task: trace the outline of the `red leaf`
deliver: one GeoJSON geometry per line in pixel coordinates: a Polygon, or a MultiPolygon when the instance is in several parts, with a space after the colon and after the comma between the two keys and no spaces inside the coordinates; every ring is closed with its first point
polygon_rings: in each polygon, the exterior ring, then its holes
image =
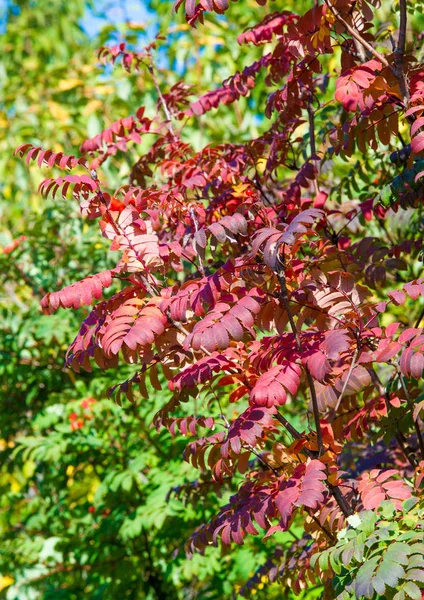
{"type": "Polygon", "coordinates": [[[60,306],[64,308],[72,308],[77,309],[84,305],[89,305],[93,300],[101,297],[103,289],[109,287],[112,282],[113,271],[108,270],[98,274],[87,277],[83,280],[70,285],[57,292],[50,292],[45,295],[41,302],[41,306],[44,312],[48,314],[57,310],[60,306]]]}
{"type": "Polygon", "coordinates": [[[421,132],[411,139],[411,147],[412,151],[416,154],[419,154],[424,148],[424,132],[421,132]]]}
{"type": "Polygon", "coordinates": [[[421,378],[424,368],[424,356],[423,354],[419,352],[415,352],[413,356],[412,357],[410,366],[412,378],[413,377],[417,379],[421,378]]]}
{"type": "Polygon", "coordinates": [[[375,356],[375,360],[378,362],[387,362],[397,354],[402,349],[402,345],[398,341],[391,342],[388,340],[382,340],[379,344],[378,350],[375,356]]]}
{"type": "Polygon", "coordinates": [[[291,393],[295,394],[299,385],[301,372],[300,367],[293,363],[287,363],[284,365],[278,365],[271,368],[267,372],[260,376],[250,394],[250,403],[253,405],[271,407],[285,404],[287,397],[286,389],[291,393]]]}
{"type": "Polygon", "coordinates": [[[307,364],[311,374],[314,378],[319,381],[324,381],[325,377],[331,370],[329,361],[323,352],[319,351],[314,353],[311,357],[307,359],[307,364]]]}

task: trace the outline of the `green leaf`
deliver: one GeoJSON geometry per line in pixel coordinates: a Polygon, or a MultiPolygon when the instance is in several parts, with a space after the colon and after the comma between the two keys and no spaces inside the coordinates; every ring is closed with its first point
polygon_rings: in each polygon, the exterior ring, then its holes
{"type": "Polygon", "coordinates": [[[395,560],[398,564],[407,565],[408,563],[408,556],[411,552],[411,547],[404,543],[398,542],[394,542],[388,547],[387,552],[385,556],[385,559],[395,560]]]}
{"type": "Polygon", "coordinates": [[[340,550],[336,550],[334,551],[330,551],[329,554],[329,559],[330,565],[333,570],[336,574],[340,574],[342,569],[342,566],[340,562],[340,550]]]}
{"type": "Polygon", "coordinates": [[[399,584],[399,579],[405,577],[405,571],[401,565],[396,562],[385,555],[378,570],[378,574],[382,579],[385,583],[391,587],[395,587],[399,584]]]}
{"type": "Polygon", "coordinates": [[[342,554],[342,561],[345,566],[349,565],[352,559],[355,549],[355,545],[353,541],[351,541],[343,551],[342,554]]]}
{"type": "Polygon", "coordinates": [[[319,554],[319,566],[321,570],[326,571],[329,569],[329,551],[325,551],[319,554]]]}
{"type": "Polygon", "coordinates": [[[412,497],[407,499],[402,502],[403,507],[405,512],[408,512],[418,504],[419,500],[417,497],[413,496],[412,497]]]}
{"type": "Polygon", "coordinates": [[[355,546],[353,556],[357,562],[361,563],[363,561],[365,549],[365,545],[363,544],[355,546]]]}
{"type": "Polygon", "coordinates": [[[122,536],[124,540],[133,539],[139,536],[142,530],[143,524],[143,518],[140,516],[136,516],[135,518],[127,517],[124,521],[119,531],[122,536]]]}
{"type": "Polygon", "coordinates": [[[354,586],[355,594],[359,599],[362,595],[366,598],[371,599],[373,595],[373,591],[372,578],[374,574],[375,569],[379,562],[380,558],[379,557],[375,557],[368,560],[362,565],[357,574],[355,579],[354,586]]]}
{"type": "Polygon", "coordinates": [[[360,518],[362,523],[361,529],[362,529],[368,538],[374,531],[377,519],[377,515],[375,512],[366,510],[368,511],[363,511],[358,514],[360,518]]]}
{"type": "Polygon", "coordinates": [[[385,589],[386,591],[385,585],[385,581],[380,574],[376,574],[372,579],[371,582],[377,594],[381,596],[385,594],[385,589]]]}
{"type": "Polygon", "coordinates": [[[406,580],[418,581],[422,583],[424,583],[424,570],[420,569],[409,569],[405,577],[406,580]]]}
{"type": "Polygon", "coordinates": [[[420,588],[414,583],[411,581],[409,581],[403,585],[402,588],[407,595],[414,600],[421,600],[421,596],[422,597],[420,588]]]}
{"type": "Polygon", "coordinates": [[[424,559],[423,555],[419,554],[415,554],[411,556],[410,557],[408,563],[408,568],[420,568],[424,567],[424,559]]]}

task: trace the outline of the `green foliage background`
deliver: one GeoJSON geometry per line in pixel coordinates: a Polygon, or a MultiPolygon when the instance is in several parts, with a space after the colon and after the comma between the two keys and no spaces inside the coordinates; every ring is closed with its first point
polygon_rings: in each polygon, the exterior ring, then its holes
{"type": "MultiPolygon", "coordinates": [[[[106,389],[116,382],[116,373],[75,374],[63,368],[64,354],[85,314],[61,311],[55,316],[43,316],[38,305],[42,295],[109,266],[105,242],[82,218],[72,200],[42,200],[36,188],[47,173],[29,169],[24,162],[13,157],[13,150],[24,142],[76,154],[80,143],[114,121],[135,112],[141,104],[153,113],[157,95],[148,77],[129,75],[118,68],[113,72],[97,65],[94,50],[111,39],[145,44],[153,30],[170,31],[170,37],[157,51],[164,91],[181,77],[203,92],[255,58],[255,49],[241,52],[236,43],[238,29],[215,17],[206,34],[171,22],[171,2],[149,2],[152,18],[146,33],[144,24],[107,25],[94,40],[86,36],[79,23],[87,7],[83,0],[58,5],[47,0],[20,0],[8,14],[6,31],[1,35],[0,78],[0,247],[6,247],[21,235],[27,236],[12,253],[0,253],[0,465],[0,597],[10,600],[55,599],[147,599],[230,598],[267,558],[273,547],[290,539],[289,533],[264,546],[258,539],[224,556],[218,548],[187,561],[183,546],[192,529],[212,515],[222,501],[211,490],[206,501],[197,501],[192,483],[199,475],[181,459],[185,441],[149,428],[152,418],[162,400],[153,389],[149,401],[120,407],[106,397],[106,389]],[[191,496],[170,494],[172,488],[187,483],[191,496]]],[[[262,90],[259,86],[250,100],[242,99],[232,111],[226,111],[189,133],[197,145],[256,135],[261,124],[253,110],[262,90]]],[[[123,180],[137,157],[129,152],[123,161],[116,160],[103,170],[111,182],[123,180]]],[[[261,9],[252,1],[235,6],[238,28],[255,21],[261,9]]],[[[265,598],[292,597],[277,585],[266,590],[265,598]]],[[[319,588],[308,591],[308,598],[319,597],[319,588]]],[[[122,380],[130,374],[126,366],[119,371],[122,380]]],[[[254,595],[261,598],[261,582],[254,595]]]]}

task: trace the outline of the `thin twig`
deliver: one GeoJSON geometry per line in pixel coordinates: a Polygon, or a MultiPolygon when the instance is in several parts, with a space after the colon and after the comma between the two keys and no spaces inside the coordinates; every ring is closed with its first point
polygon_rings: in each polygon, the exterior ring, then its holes
{"type": "Polygon", "coordinates": [[[418,317],[415,323],[414,327],[417,328],[418,328],[421,322],[421,321],[424,317],[424,308],[423,308],[418,317]]]}
{"type": "MultiPolygon", "coordinates": [[[[310,391],[314,418],[317,436],[318,456],[321,456],[323,448],[322,431],[321,432],[320,417],[318,403],[314,382],[307,366],[305,365],[304,367],[310,391]]],[[[281,289],[280,296],[286,310],[291,328],[294,335],[298,351],[301,351],[301,344],[300,339],[292,313],[290,306],[284,270],[282,269],[276,273],[279,281],[281,289]]]]}
{"type": "Polygon", "coordinates": [[[278,478],[280,476],[279,475],[278,471],[267,462],[250,444],[246,443],[242,445],[244,447],[254,454],[258,459],[267,469],[272,471],[278,478]]]}
{"type": "Polygon", "coordinates": [[[308,101],[307,107],[309,127],[310,138],[310,142],[311,156],[313,157],[316,153],[315,129],[314,122],[314,112],[313,110],[311,94],[308,101]]]}
{"type": "Polygon", "coordinates": [[[256,172],[255,178],[254,176],[253,182],[255,186],[259,191],[265,201],[267,206],[272,206],[275,202],[274,200],[268,197],[263,188],[263,187],[260,182],[258,174],[256,172]]]}
{"type": "MultiPolygon", "coordinates": [[[[315,131],[314,112],[312,102],[312,93],[311,93],[308,100],[307,107],[309,127],[310,139],[311,159],[316,155],[316,146],[315,131]]],[[[313,184],[315,193],[317,196],[320,192],[319,184],[316,178],[313,178],[313,184]]]]}
{"type": "MultiPolygon", "coordinates": [[[[337,486],[331,484],[327,478],[326,484],[330,493],[334,498],[345,517],[351,516],[354,512],[348,503],[345,497],[341,491],[337,486]]],[[[303,439],[303,436],[277,411],[275,417],[279,420],[294,439],[303,439]]],[[[317,459],[317,453],[312,451],[305,447],[301,449],[310,459],[317,459]]]]}
{"type": "Polygon", "coordinates": [[[336,404],[332,410],[333,418],[331,419],[331,423],[336,418],[336,414],[338,409],[339,408],[351,376],[354,368],[355,368],[359,352],[359,347],[357,347],[354,354],[348,373],[339,396],[337,400],[336,404]]]}
{"type": "Polygon", "coordinates": [[[172,125],[172,117],[164,97],[160,89],[160,87],[155,74],[154,67],[153,58],[151,54],[149,55],[150,63],[148,66],[149,73],[151,74],[152,78],[154,84],[159,98],[163,108],[167,121],[167,127],[173,138],[176,138],[175,132],[172,125]]]}
{"type": "Polygon", "coordinates": [[[370,44],[351,26],[345,21],[336,8],[329,3],[328,0],[324,0],[326,4],[332,13],[336,18],[345,28],[349,32],[353,38],[357,41],[367,50],[379,61],[388,68],[391,68],[390,64],[384,56],[380,53],[370,44]]]}
{"type": "Polygon", "coordinates": [[[320,522],[318,518],[309,511],[308,512],[309,515],[316,524],[323,532],[334,545],[337,541],[336,537],[323,525],[320,522]]]}
{"type": "MultiPolygon", "coordinates": [[[[305,370],[311,395],[312,404],[317,437],[318,453],[315,453],[306,448],[302,450],[311,458],[318,458],[322,455],[323,447],[323,443],[318,403],[314,382],[312,377],[306,365],[305,370]]],[[[299,335],[291,312],[284,271],[282,267],[276,274],[279,280],[281,289],[280,296],[286,310],[288,317],[296,342],[297,349],[301,351],[301,344],[299,335]]],[[[326,483],[329,490],[343,513],[346,517],[353,514],[353,510],[349,505],[346,499],[338,487],[331,484],[327,478],[326,483]]],[[[302,439],[302,435],[292,426],[277,412],[276,417],[296,439],[302,439]]]]}
{"type": "Polygon", "coordinates": [[[282,424],[295,440],[296,438],[297,440],[302,439],[302,437],[301,433],[296,430],[294,426],[292,426],[286,418],[280,414],[277,409],[277,411],[275,415],[276,419],[282,424]]]}
{"type": "Polygon", "coordinates": [[[395,50],[394,59],[394,74],[398,80],[403,100],[405,105],[408,104],[410,96],[408,86],[406,80],[404,68],[404,59],[406,44],[407,13],[407,0],[400,0],[399,9],[400,7],[400,18],[398,42],[395,50]]]}
{"type": "MultiPolygon", "coordinates": [[[[199,230],[199,226],[195,212],[193,208],[190,208],[189,212],[195,228],[195,231],[198,232],[199,230]]],[[[203,277],[205,277],[205,271],[202,259],[199,253],[197,253],[198,258],[199,262],[199,269],[203,277]]]]}
{"type": "MultiPolygon", "coordinates": [[[[171,317],[170,312],[169,310],[166,314],[167,319],[169,320],[172,325],[182,333],[187,336],[191,334],[190,333],[182,324],[171,317]]],[[[207,355],[210,356],[213,353],[208,350],[202,345],[198,348],[207,355]]],[[[192,348],[192,350],[194,356],[194,352],[192,348]]]]}
{"type": "Polygon", "coordinates": [[[310,388],[312,404],[314,418],[317,436],[318,456],[321,456],[323,452],[323,443],[318,403],[315,386],[313,379],[306,365],[305,364],[305,369],[309,387],[310,388]]]}
{"type": "Polygon", "coordinates": [[[358,56],[362,63],[366,63],[367,59],[364,48],[360,42],[356,39],[353,39],[354,46],[358,56]]]}
{"type": "Polygon", "coordinates": [[[331,493],[345,516],[350,516],[354,514],[353,510],[348,503],[345,497],[338,486],[334,486],[327,481],[327,486],[330,492],[331,493]]]}
{"type": "MultiPolygon", "coordinates": [[[[391,406],[390,404],[388,391],[387,392],[374,369],[370,368],[369,367],[368,371],[374,384],[377,388],[381,396],[384,398],[387,412],[389,415],[391,406]]],[[[404,443],[403,437],[399,427],[397,419],[395,423],[396,429],[395,437],[405,457],[414,470],[417,464],[414,456],[408,451],[404,443]]]]}

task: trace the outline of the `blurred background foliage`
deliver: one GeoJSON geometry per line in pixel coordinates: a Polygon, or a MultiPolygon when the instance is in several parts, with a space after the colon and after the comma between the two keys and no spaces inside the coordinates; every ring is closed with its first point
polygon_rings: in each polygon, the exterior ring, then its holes
{"type": "MultiPolygon", "coordinates": [[[[196,483],[199,474],[181,460],[186,441],[151,429],[149,424],[162,400],[153,389],[149,400],[120,407],[106,397],[106,390],[116,382],[116,373],[75,374],[63,368],[64,354],[86,313],[61,311],[56,316],[43,316],[38,303],[46,291],[56,290],[90,273],[108,268],[107,247],[95,228],[82,219],[71,199],[43,199],[37,192],[38,184],[48,173],[32,169],[12,155],[15,148],[25,142],[76,155],[81,142],[118,119],[136,112],[141,104],[154,115],[157,92],[147,74],[132,75],[98,65],[94,51],[106,43],[126,42],[140,48],[158,33],[169,33],[168,39],[160,41],[156,56],[163,91],[181,78],[199,94],[256,59],[258,49],[240,49],[235,40],[241,28],[258,20],[263,9],[253,0],[234,5],[231,23],[213,16],[207,29],[191,31],[185,23],[171,14],[172,2],[90,2],[75,0],[71,3],[44,0],[18,0],[1,4],[0,43],[3,50],[0,56],[0,409],[0,598],[11,600],[54,599],[148,599],[230,598],[290,535],[268,540],[266,549],[259,539],[251,539],[244,547],[225,552],[215,548],[189,562],[182,546],[192,530],[214,513],[223,501],[210,489],[204,501],[198,501],[196,483]]],[[[243,99],[231,110],[222,110],[187,129],[195,145],[256,136],[263,125],[255,107],[266,91],[259,85],[249,99],[243,99]]],[[[124,180],[137,156],[134,150],[104,166],[102,172],[111,182],[124,180]]],[[[259,580],[254,591],[255,598],[291,598],[291,592],[276,585],[266,589],[259,580]]],[[[308,590],[307,598],[320,597],[320,589],[308,590]]],[[[122,381],[129,374],[122,368],[122,381]]]]}

